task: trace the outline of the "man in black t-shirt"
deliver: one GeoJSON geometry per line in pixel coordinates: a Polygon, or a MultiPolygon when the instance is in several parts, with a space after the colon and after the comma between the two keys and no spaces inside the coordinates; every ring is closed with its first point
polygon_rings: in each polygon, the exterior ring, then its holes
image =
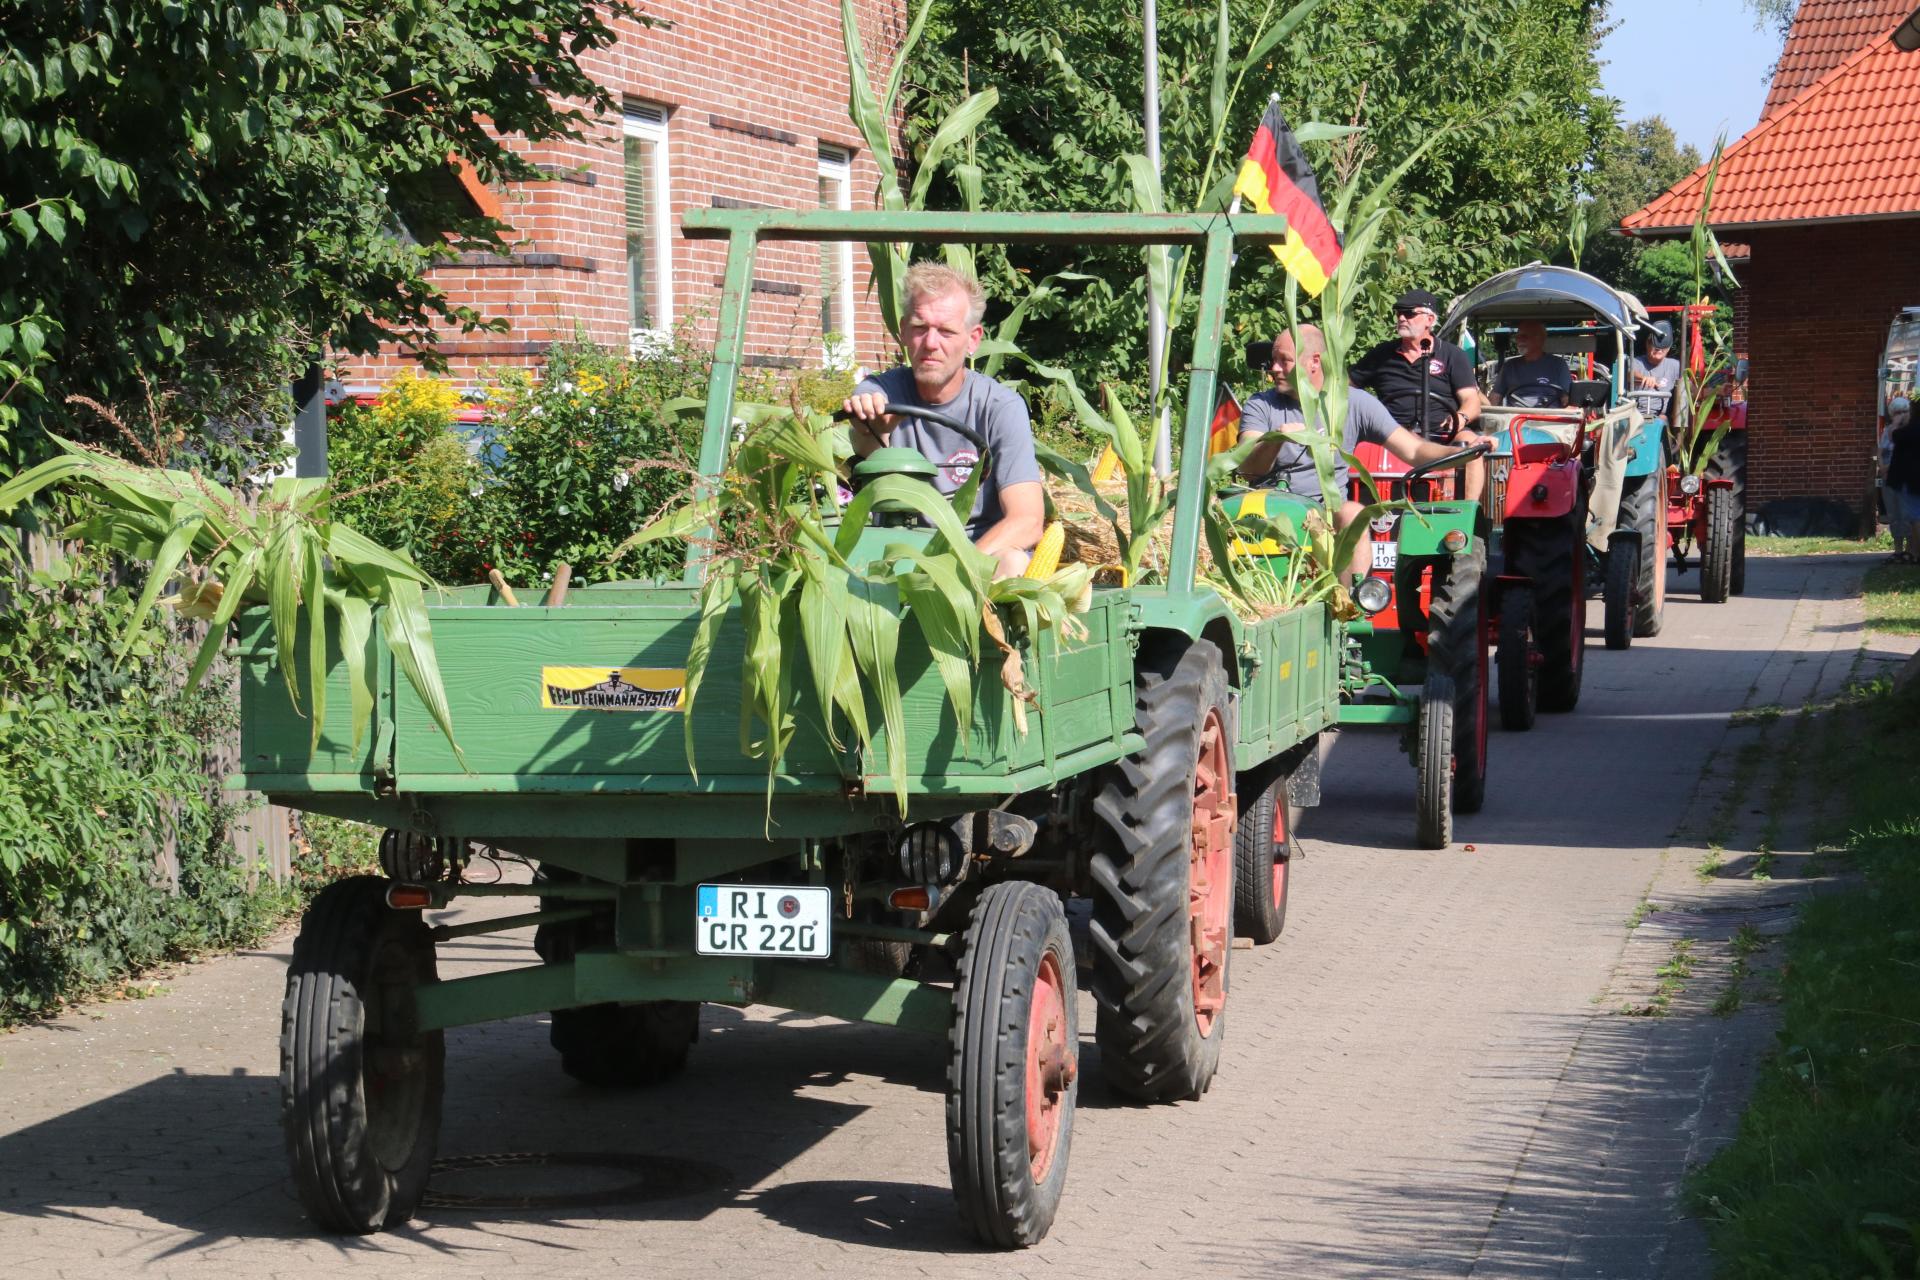
{"type": "MultiPolygon", "coordinates": [[[[1483,403],[1470,360],[1459,347],[1432,337],[1438,318],[1438,298],[1424,290],[1409,290],[1395,303],[1396,339],[1376,345],[1350,368],[1350,382],[1373,393],[1397,422],[1425,439],[1447,443],[1478,416],[1483,403]]],[[[1463,469],[1464,498],[1476,502],[1484,486],[1485,464],[1477,459],[1463,469]]]]}

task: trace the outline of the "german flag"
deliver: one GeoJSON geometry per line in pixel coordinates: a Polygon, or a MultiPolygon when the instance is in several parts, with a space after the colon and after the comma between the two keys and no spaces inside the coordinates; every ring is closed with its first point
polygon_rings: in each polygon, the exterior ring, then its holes
{"type": "Polygon", "coordinates": [[[1287,241],[1271,248],[1283,266],[1311,296],[1318,296],[1339,264],[1342,250],[1339,237],[1325,214],[1314,174],[1276,100],[1271,100],[1252,141],[1232,191],[1263,214],[1280,213],[1288,219],[1287,241]]]}
{"type": "Polygon", "coordinates": [[[1223,383],[1220,388],[1221,395],[1210,428],[1208,457],[1225,452],[1235,447],[1238,442],[1238,425],[1242,416],[1241,407],[1232,389],[1223,383]]]}

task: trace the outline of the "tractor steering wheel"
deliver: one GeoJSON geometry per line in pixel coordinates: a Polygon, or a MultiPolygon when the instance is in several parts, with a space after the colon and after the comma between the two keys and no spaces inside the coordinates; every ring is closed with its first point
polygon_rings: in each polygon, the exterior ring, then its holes
{"type": "MultiPolygon", "coordinates": [[[[883,411],[888,415],[904,418],[915,417],[948,428],[967,439],[978,451],[978,461],[973,465],[984,468],[989,465],[991,456],[989,448],[983,436],[970,425],[940,410],[920,406],[888,402],[883,411]]],[[[843,409],[832,414],[834,420],[851,421],[851,415],[843,409]]],[[[946,468],[949,464],[935,463],[935,467],[946,468]]]]}
{"type": "Polygon", "coordinates": [[[1489,453],[1493,447],[1492,440],[1482,439],[1473,445],[1416,467],[1403,477],[1403,482],[1410,484],[1436,470],[1447,469],[1463,464],[1472,459],[1489,453]]]}

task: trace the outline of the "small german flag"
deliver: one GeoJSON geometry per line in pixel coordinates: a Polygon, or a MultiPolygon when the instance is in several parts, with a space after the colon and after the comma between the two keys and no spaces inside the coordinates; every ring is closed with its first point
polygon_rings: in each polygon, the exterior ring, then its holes
{"type": "Polygon", "coordinates": [[[1286,242],[1271,247],[1286,271],[1312,296],[1319,296],[1341,260],[1341,242],[1323,208],[1314,174],[1275,98],[1269,102],[1232,190],[1261,213],[1279,213],[1287,217],[1288,231],[1286,242]]]}
{"type": "Polygon", "coordinates": [[[1222,384],[1220,388],[1221,395],[1210,429],[1208,457],[1225,452],[1235,447],[1238,442],[1238,425],[1242,416],[1241,407],[1231,387],[1222,384]]]}

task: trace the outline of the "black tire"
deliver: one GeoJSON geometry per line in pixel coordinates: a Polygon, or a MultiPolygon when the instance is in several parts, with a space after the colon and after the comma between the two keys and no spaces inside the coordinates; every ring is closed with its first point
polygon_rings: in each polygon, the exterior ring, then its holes
{"type": "Polygon", "coordinates": [[[1236,933],[1261,946],[1277,940],[1285,926],[1292,873],[1296,811],[1287,801],[1290,770],[1281,758],[1241,779],[1239,787],[1240,811],[1234,835],[1234,916],[1236,933]]]}
{"type": "Polygon", "coordinates": [[[1639,559],[1633,615],[1633,636],[1643,638],[1657,636],[1663,624],[1667,559],[1669,540],[1666,524],[1666,458],[1663,446],[1656,456],[1656,468],[1651,475],[1627,478],[1623,489],[1617,526],[1640,534],[1639,559]]]}
{"type": "Polygon", "coordinates": [[[414,988],[437,980],[431,939],[420,913],[394,910],[385,904],[386,879],[364,876],[340,880],[322,891],[307,910],[295,943],[283,1002],[280,1050],[281,1113],[296,1190],[311,1219],[325,1231],[363,1234],[400,1225],[410,1218],[424,1195],[437,1144],[444,1087],[444,1038],[440,1031],[422,1032],[412,1025],[414,988]]]}
{"type": "Polygon", "coordinates": [[[1727,479],[1733,482],[1734,532],[1730,588],[1731,595],[1743,595],[1745,590],[1746,548],[1746,479],[1748,442],[1745,430],[1735,430],[1727,434],[1709,464],[1706,474],[1709,479],[1727,479]]]}
{"type": "Polygon", "coordinates": [[[1039,884],[1017,881],[990,885],[974,903],[959,959],[949,1036],[946,1123],[951,1183],[962,1218],[983,1243],[1004,1248],[1031,1246],[1044,1238],[1053,1221],[1065,1185],[1078,1083],[1075,963],[1067,922],[1058,896],[1039,884]],[[1038,1109],[1048,1126],[1044,1134],[1032,1132],[1028,1095],[1030,1059],[1048,1100],[1038,1109]],[[1033,1044],[1037,1002],[1043,1040],[1033,1044]]]}
{"type": "MultiPolygon", "coordinates": [[[[700,1004],[686,1001],[655,1001],[626,1004],[606,1003],[554,1010],[550,1016],[549,1042],[559,1054],[561,1069],[569,1076],[593,1088],[632,1089],[663,1082],[683,1071],[692,1044],[697,1040],[700,1004]]],[[[551,964],[572,962],[581,943],[611,940],[609,918],[541,925],[535,932],[534,947],[544,962],[551,964]]],[[[542,877],[573,882],[578,877],[559,868],[542,868],[542,877]]],[[[564,900],[542,898],[542,908],[564,905],[564,900]]]]}
{"type": "Polygon", "coordinates": [[[1701,550],[1701,599],[1707,603],[1724,603],[1731,595],[1732,575],[1735,547],[1735,503],[1733,490],[1722,486],[1708,486],[1704,492],[1706,537],[1701,550]]]}
{"type": "Polygon", "coordinates": [[[1583,677],[1586,613],[1584,525],[1584,503],[1569,520],[1528,522],[1518,529],[1508,525],[1507,571],[1528,578],[1531,589],[1533,642],[1540,656],[1536,677],[1538,710],[1557,713],[1571,712],[1578,704],[1583,677]]]}
{"type": "Polygon", "coordinates": [[[572,1078],[595,1088],[628,1089],[643,1087],[667,1080],[684,1070],[692,1043],[697,1039],[700,1005],[694,1002],[664,1000],[627,1004],[605,1003],[554,1011],[551,1016],[550,1043],[559,1053],[562,1070],[572,1078]]]}
{"type": "Polygon", "coordinates": [[[1430,672],[1421,692],[1414,731],[1414,761],[1416,772],[1416,841],[1421,848],[1444,849],[1452,842],[1455,693],[1452,680],[1444,674],[1430,672]]]}
{"type": "MultiPolygon", "coordinates": [[[[1106,830],[1091,859],[1093,971],[1091,985],[1097,1008],[1096,1030],[1104,1077],[1117,1092],[1144,1102],[1200,1098],[1218,1067],[1231,940],[1232,831],[1220,832],[1219,883],[1197,884],[1193,865],[1198,766],[1209,723],[1223,736],[1227,773],[1204,797],[1213,805],[1222,799],[1218,786],[1231,787],[1232,715],[1222,657],[1212,642],[1150,640],[1142,647],[1136,673],[1136,723],[1146,745],[1104,772],[1093,808],[1106,830]],[[1197,951],[1189,889],[1205,907],[1204,952],[1197,951]],[[1203,1007],[1197,991],[1208,988],[1208,1007],[1203,1007]]],[[[1231,790],[1224,797],[1231,823],[1231,790]]]]}
{"type": "Polygon", "coordinates": [[[1450,677],[1455,696],[1454,793],[1451,807],[1460,812],[1478,812],[1484,801],[1486,770],[1485,733],[1488,699],[1486,660],[1489,639],[1484,624],[1488,531],[1483,522],[1474,531],[1470,550],[1435,562],[1432,574],[1428,623],[1428,672],[1440,671],[1450,677]]]}
{"type": "Polygon", "coordinates": [[[1611,650],[1624,650],[1631,647],[1633,635],[1634,598],[1638,581],[1640,556],[1637,533],[1617,532],[1610,537],[1606,562],[1606,576],[1604,592],[1604,631],[1606,647],[1611,650]]]}
{"type": "Polygon", "coordinates": [[[1521,732],[1531,730],[1535,722],[1539,691],[1539,669],[1532,659],[1534,644],[1533,621],[1534,611],[1532,591],[1527,586],[1507,585],[1501,590],[1499,639],[1496,654],[1501,724],[1506,731],[1521,732]]]}

